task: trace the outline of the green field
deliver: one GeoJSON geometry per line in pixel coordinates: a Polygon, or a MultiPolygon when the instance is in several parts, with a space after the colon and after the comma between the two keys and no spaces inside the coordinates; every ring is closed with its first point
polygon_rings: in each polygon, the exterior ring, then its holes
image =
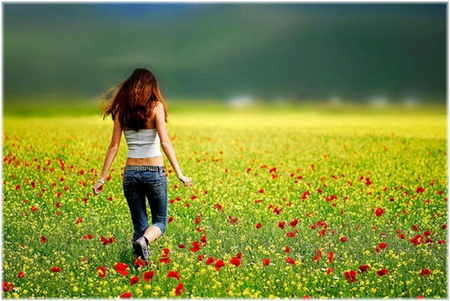
{"type": "Polygon", "coordinates": [[[174,107],[169,117],[168,130],[184,173],[193,179],[194,187],[186,188],[179,184],[169,167],[169,222],[166,234],[151,246],[151,266],[135,268],[131,248],[132,226],[129,211],[122,194],[121,177],[127,149],[124,140],[101,196],[92,196],[91,189],[99,174],[112,129],[112,123],[97,116],[4,116],[3,124],[3,298],[246,298],[418,298],[447,298],[447,117],[445,108],[421,110],[392,110],[263,107],[235,110],[211,106],[206,112],[198,103],[187,108],[174,107]]]}

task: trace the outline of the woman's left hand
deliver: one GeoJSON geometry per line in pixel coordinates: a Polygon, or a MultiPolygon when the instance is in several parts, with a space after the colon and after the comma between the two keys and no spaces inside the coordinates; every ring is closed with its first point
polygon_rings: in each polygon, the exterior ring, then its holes
{"type": "Polygon", "coordinates": [[[192,186],[193,186],[193,183],[191,179],[185,176],[180,176],[179,179],[184,185],[185,187],[192,186]]]}

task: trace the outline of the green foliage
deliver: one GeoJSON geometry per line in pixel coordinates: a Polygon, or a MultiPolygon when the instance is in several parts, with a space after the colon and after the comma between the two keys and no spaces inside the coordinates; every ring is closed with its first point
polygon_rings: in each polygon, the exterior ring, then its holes
{"type": "Polygon", "coordinates": [[[321,113],[317,111],[281,110],[228,110],[223,113],[175,108],[171,115],[168,130],[184,172],[194,180],[194,187],[186,188],[179,184],[168,165],[170,222],[165,235],[151,246],[151,266],[135,268],[131,250],[132,225],[120,181],[127,148],[122,145],[102,194],[93,197],[90,189],[98,177],[112,129],[111,121],[102,121],[100,117],[4,118],[3,221],[3,264],[4,298],[114,298],[130,292],[132,297],[161,298],[301,298],[305,296],[331,298],[443,298],[447,298],[447,146],[445,114],[427,113],[321,113]],[[115,267],[119,263],[127,264],[128,275],[122,276],[115,267]],[[148,283],[145,278],[149,270],[155,273],[148,283]],[[168,277],[170,271],[178,272],[179,279],[168,277]],[[196,252],[191,249],[196,242],[201,246],[196,252]],[[366,272],[360,271],[363,264],[370,267],[366,272]],[[355,270],[355,282],[348,274],[355,270]],[[138,283],[130,283],[134,276],[138,277],[138,283]],[[112,242],[103,245],[101,237],[112,242]],[[52,267],[59,267],[61,271],[52,272],[52,267]],[[171,263],[160,262],[167,257],[171,263]]]}

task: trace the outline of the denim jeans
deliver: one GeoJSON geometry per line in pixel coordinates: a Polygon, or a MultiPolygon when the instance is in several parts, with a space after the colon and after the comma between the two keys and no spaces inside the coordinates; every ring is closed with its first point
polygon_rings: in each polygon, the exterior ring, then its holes
{"type": "Polygon", "coordinates": [[[158,167],[134,166],[132,167],[126,166],[123,178],[123,189],[130,211],[134,228],[133,240],[135,241],[144,234],[145,230],[149,227],[146,203],[149,203],[152,221],[152,225],[159,227],[163,235],[165,233],[167,220],[168,200],[167,178],[163,167],[158,167]],[[150,168],[153,170],[148,170],[150,168]]]}

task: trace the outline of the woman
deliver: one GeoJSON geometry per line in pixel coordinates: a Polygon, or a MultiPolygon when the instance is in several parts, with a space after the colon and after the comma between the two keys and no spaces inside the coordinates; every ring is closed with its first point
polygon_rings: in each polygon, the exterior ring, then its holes
{"type": "Polygon", "coordinates": [[[186,186],[193,186],[191,179],[183,175],[172,145],[166,130],[167,115],[166,108],[155,77],[151,71],[143,68],[136,68],[128,78],[117,87],[117,91],[105,109],[104,119],[111,114],[114,124],[111,141],[105,157],[102,170],[98,182],[94,185],[93,190],[96,195],[103,191],[104,181],[115,158],[119,148],[122,132],[124,133],[128,147],[128,153],[123,178],[123,189],[130,211],[134,228],[133,243],[135,258],[141,257],[148,263],[149,253],[148,244],[162,236],[166,229],[168,198],[167,181],[162,154],[160,150],[160,145],[168,159],[179,180],[186,186]],[[150,206],[153,225],[149,226],[146,205],[146,197],[150,206]]]}

